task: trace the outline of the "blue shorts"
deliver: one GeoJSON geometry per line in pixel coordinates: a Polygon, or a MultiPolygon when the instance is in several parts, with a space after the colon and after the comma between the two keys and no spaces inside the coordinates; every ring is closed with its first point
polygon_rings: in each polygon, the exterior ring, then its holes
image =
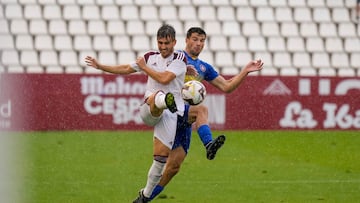
{"type": "Polygon", "coordinates": [[[180,146],[182,146],[186,154],[187,154],[190,146],[191,136],[192,129],[190,124],[188,122],[189,105],[185,105],[185,109],[183,117],[178,115],[177,124],[177,128],[174,143],[172,149],[175,149],[179,147],[180,146]]]}

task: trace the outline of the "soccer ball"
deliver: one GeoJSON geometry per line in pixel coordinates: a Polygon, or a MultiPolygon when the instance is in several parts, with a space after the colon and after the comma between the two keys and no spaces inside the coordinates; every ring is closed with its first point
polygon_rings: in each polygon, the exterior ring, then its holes
{"type": "Polygon", "coordinates": [[[186,82],[183,87],[181,92],[183,99],[191,105],[197,105],[201,103],[205,98],[206,94],[206,89],[204,85],[200,82],[195,80],[191,80],[187,82],[186,82]]]}

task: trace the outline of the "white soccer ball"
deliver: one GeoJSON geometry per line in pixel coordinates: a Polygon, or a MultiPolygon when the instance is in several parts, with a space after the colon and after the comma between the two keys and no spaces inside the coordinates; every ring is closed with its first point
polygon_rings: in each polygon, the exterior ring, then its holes
{"type": "Polygon", "coordinates": [[[191,80],[187,82],[186,82],[183,87],[181,92],[182,94],[183,99],[191,105],[197,105],[201,103],[205,99],[206,93],[206,89],[204,85],[200,82],[195,80],[191,80]]]}

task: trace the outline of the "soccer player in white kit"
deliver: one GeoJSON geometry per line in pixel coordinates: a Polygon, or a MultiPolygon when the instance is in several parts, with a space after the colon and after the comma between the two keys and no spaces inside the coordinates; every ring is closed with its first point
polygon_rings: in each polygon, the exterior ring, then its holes
{"type": "Polygon", "coordinates": [[[140,114],[144,122],[149,125],[154,127],[153,153],[154,159],[148,173],[148,177],[146,187],[139,192],[139,197],[133,202],[146,202],[146,198],[150,196],[154,188],[160,180],[165,165],[176,135],[178,119],[188,120],[184,116],[185,105],[181,95],[181,89],[184,83],[187,62],[184,53],[180,52],[175,52],[174,49],[176,43],[175,34],[175,29],[169,25],[162,25],[157,32],[157,43],[159,51],[149,51],[142,57],[138,57],[135,63],[121,65],[111,66],[100,64],[97,60],[92,57],[88,56],[85,59],[86,64],[106,72],[125,75],[141,71],[148,75],[146,90],[144,97],[145,102],[140,108],[140,114]]]}

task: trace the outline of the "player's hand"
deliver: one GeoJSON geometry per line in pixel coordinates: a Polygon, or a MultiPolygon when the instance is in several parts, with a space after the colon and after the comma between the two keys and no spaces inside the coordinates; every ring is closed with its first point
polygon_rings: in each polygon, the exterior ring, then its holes
{"type": "Polygon", "coordinates": [[[145,69],[143,68],[147,65],[146,64],[144,57],[139,57],[136,59],[136,63],[141,69],[145,69]]]}
{"type": "Polygon", "coordinates": [[[85,64],[86,62],[87,66],[91,66],[97,69],[101,69],[100,68],[99,64],[96,59],[90,56],[86,56],[85,60],[85,64]]]}
{"type": "Polygon", "coordinates": [[[189,66],[188,64],[187,69],[186,75],[195,77],[195,79],[198,75],[198,73],[196,69],[192,66],[189,66]]]}
{"type": "Polygon", "coordinates": [[[249,62],[245,67],[245,69],[248,73],[262,70],[264,62],[263,64],[263,61],[260,59],[256,60],[254,60],[249,62]]]}

